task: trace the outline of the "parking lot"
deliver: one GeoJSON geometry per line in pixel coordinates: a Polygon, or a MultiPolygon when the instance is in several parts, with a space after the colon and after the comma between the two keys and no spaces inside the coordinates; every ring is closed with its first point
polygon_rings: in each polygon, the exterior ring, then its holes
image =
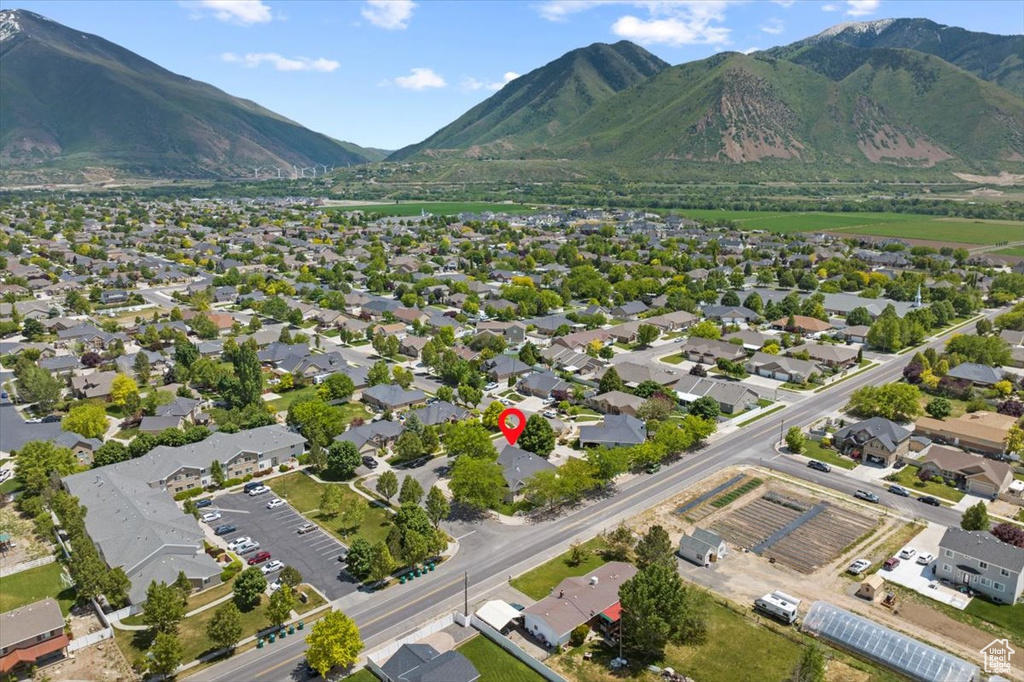
{"type": "MultiPolygon", "coordinates": [[[[237,530],[222,537],[225,542],[241,536],[249,536],[260,544],[259,551],[269,551],[272,557],[298,569],[306,582],[316,587],[331,601],[356,591],[359,583],[344,571],[344,563],[337,558],[347,552],[345,546],[317,526],[316,530],[300,535],[296,530],[308,521],[287,504],[272,510],[265,505],[275,496],[270,492],[252,498],[243,492],[218,497],[212,507],[203,511],[218,509],[223,517],[212,525],[227,523],[237,526],[237,530]]],[[[276,574],[272,574],[267,578],[272,581],[276,574]]],[[[252,557],[253,552],[243,558],[252,557]]]]}
{"type": "Polygon", "coordinates": [[[907,547],[915,548],[915,556],[909,560],[901,560],[898,566],[891,570],[880,570],[879,574],[888,581],[901,585],[932,599],[942,602],[961,610],[965,608],[970,601],[970,597],[937,582],[933,572],[934,560],[927,565],[917,564],[916,559],[921,553],[928,553],[935,557],[939,556],[940,552],[938,544],[945,531],[945,527],[930,522],[927,527],[908,544],[896,551],[895,555],[907,547]]]}

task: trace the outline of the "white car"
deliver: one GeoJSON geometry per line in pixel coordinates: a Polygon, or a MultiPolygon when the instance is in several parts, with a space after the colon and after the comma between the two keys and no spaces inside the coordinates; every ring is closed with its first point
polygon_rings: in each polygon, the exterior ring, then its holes
{"type": "Polygon", "coordinates": [[[268,487],[263,485],[259,485],[248,492],[248,495],[254,497],[265,493],[271,491],[268,487]]]}
{"type": "Polygon", "coordinates": [[[208,523],[221,519],[222,517],[221,513],[218,511],[205,512],[201,517],[201,520],[208,523]]]}
{"type": "Polygon", "coordinates": [[[234,551],[238,554],[243,555],[257,550],[260,546],[257,541],[251,541],[238,546],[234,551]]]}
{"type": "Polygon", "coordinates": [[[493,390],[498,388],[498,383],[492,382],[485,384],[484,390],[493,390]]]}
{"type": "Polygon", "coordinates": [[[907,547],[902,550],[898,555],[900,559],[908,560],[914,557],[917,553],[915,549],[911,547],[907,547]]]}
{"type": "Polygon", "coordinates": [[[925,552],[919,554],[917,558],[916,563],[922,565],[928,565],[933,561],[934,557],[931,553],[925,552]]]}
{"type": "Polygon", "coordinates": [[[281,588],[283,584],[283,582],[280,577],[269,584],[269,589],[271,593],[275,592],[281,588]]]}
{"type": "Polygon", "coordinates": [[[229,542],[227,546],[229,550],[236,551],[239,547],[247,544],[253,542],[252,538],[248,536],[244,536],[233,539],[229,542]]]}
{"type": "Polygon", "coordinates": [[[10,478],[13,474],[12,469],[0,469],[0,483],[4,482],[10,478]]]}
{"type": "Polygon", "coordinates": [[[264,575],[268,575],[277,571],[281,570],[284,566],[283,562],[279,560],[271,560],[262,566],[261,570],[264,575]]]}
{"type": "Polygon", "coordinates": [[[858,575],[862,573],[871,566],[871,562],[869,560],[861,558],[856,560],[848,567],[847,571],[854,575],[858,575]]]}
{"type": "Polygon", "coordinates": [[[275,509],[282,506],[286,504],[284,500],[277,498],[269,501],[266,505],[268,509],[275,509]]]}

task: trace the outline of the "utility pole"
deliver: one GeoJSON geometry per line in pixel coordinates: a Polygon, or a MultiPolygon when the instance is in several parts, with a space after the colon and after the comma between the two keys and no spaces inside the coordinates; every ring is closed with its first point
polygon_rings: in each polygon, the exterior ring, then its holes
{"type": "Polygon", "coordinates": [[[781,447],[784,441],[784,424],[785,422],[783,418],[780,422],[780,435],[779,446],[781,447]]]}
{"type": "Polygon", "coordinates": [[[464,614],[467,618],[469,617],[468,606],[468,571],[464,571],[464,614]]]}

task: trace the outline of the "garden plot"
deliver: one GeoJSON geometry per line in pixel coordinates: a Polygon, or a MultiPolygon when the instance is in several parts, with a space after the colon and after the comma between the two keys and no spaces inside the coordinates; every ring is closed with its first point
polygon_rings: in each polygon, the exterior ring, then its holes
{"type": "Polygon", "coordinates": [[[757,499],[729,513],[715,522],[713,529],[731,543],[778,562],[803,573],[809,574],[838,557],[843,550],[872,529],[876,523],[874,519],[848,510],[833,503],[771,492],[767,492],[757,499]]]}

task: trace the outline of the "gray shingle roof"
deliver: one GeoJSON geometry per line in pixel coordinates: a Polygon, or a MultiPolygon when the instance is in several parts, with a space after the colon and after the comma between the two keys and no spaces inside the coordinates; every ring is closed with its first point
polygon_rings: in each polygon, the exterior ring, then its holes
{"type": "Polygon", "coordinates": [[[949,370],[947,376],[959,379],[965,379],[975,383],[990,385],[994,384],[1002,380],[1003,374],[1002,370],[985,365],[976,363],[964,362],[949,370]]]}
{"type": "Polygon", "coordinates": [[[497,462],[502,468],[502,473],[510,490],[516,492],[520,489],[525,481],[534,474],[540,471],[557,469],[547,460],[534,454],[510,445],[506,444],[499,454],[497,462]]]}
{"type": "Polygon", "coordinates": [[[611,444],[640,444],[646,440],[646,426],[643,421],[628,415],[606,415],[602,424],[598,425],[584,425],[580,427],[580,443],[611,444]]]}
{"type": "Polygon", "coordinates": [[[989,532],[981,531],[967,531],[957,528],[948,528],[939,543],[940,549],[948,549],[986,562],[992,565],[1018,573],[1024,572],[1024,550],[999,540],[989,532]]]}

